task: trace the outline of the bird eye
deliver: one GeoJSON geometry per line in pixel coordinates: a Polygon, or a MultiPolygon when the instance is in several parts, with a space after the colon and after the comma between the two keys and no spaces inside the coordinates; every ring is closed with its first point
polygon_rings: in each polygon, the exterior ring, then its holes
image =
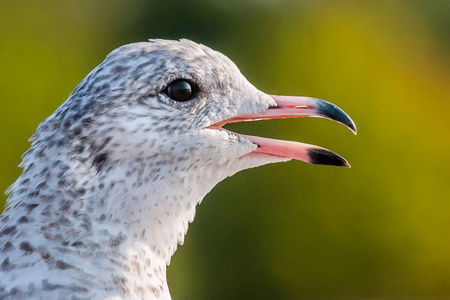
{"type": "Polygon", "coordinates": [[[194,95],[196,93],[197,87],[193,84],[186,80],[182,79],[178,79],[176,80],[171,82],[167,87],[164,92],[169,97],[173,100],[180,102],[184,102],[190,100],[194,95]]]}

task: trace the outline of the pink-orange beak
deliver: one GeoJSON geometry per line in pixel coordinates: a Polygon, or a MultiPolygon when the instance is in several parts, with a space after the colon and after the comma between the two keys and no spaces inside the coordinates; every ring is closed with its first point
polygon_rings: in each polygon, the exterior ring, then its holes
{"type": "MultiPolygon", "coordinates": [[[[277,105],[257,114],[243,115],[212,125],[211,128],[219,128],[228,123],[269,119],[284,118],[309,117],[319,117],[332,120],[342,124],[348,128],[356,135],[356,127],[352,119],[341,109],[332,103],[318,99],[306,97],[276,96],[272,96],[277,105]]],[[[316,164],[340,166],[350,167],[350,164],[342,157],[324,148],[312,145],[297,142],[272,139],[246,135],[241,135],[259,146],[253,153],[259,153],[289,158],[303,161],[312,164],[316,164]]]]}

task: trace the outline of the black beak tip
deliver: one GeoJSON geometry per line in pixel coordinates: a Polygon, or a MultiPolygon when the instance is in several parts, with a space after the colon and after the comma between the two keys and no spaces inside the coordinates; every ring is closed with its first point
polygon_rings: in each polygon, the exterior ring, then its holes
{"type": "Polygon", "coordinates": [[[316,165],[324,165],[339,166],[346,167],[350,168],[351,167],[349,163],[342,157],[337,154],[330,151],[326,149],[311,149],[307,151],[310,158],[310,163],[316,165]]]}
{"type": "Polygon", "coordinates": [[[317,99],[316,98],[317,104],[317,110],[319,114],[323,117],[336,121],[342,124],[348,128],[356,135],[357,133],[357,129],[355,124],[348,114],[340,108],[332,103],[323,100],[317,99]]]}
{"type": "Polygon", "coordinates": [[[352,119],[349,118],[349,122],[346,124],[343,125],[347,126],[356,136],[357,134],[357,129],[355,124],[352,119]]]}

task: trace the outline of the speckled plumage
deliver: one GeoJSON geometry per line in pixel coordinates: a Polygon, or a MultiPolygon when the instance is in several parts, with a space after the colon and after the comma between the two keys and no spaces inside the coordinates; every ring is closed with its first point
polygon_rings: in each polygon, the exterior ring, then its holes
{"type": "Polygon", "coordinates": [[[221,128],[225,123],[249,120],[312,116],[328,118],[344,124],[356,134],[356,127],[348,115],[332,103],[308,97],[270,96],[252,86],[227,57],[205,46],[189,41],[150,40],[149,42],[125,45],[115,50],[79,84],[66,101],[40,125],[32,138],[32,145],[22,158],[23,173],[11,187],[6,209],[0,217],[0,299],[171,299],[166,278],[166,268],[178,245],[183,243],[189,224],[194,218],[196,206],[217,183],[241,170],[293,158],[314,164],[349,166],[345,159],[327,149],[307,144],[237,134],[221,128]],[[178,99],[168,92],[174,82],[186,85],[196,91],[185,99],[178,99]]]}
{"type": "Polygon", "coordinates": [[[257,113],[275,105],[274,100],[251,85],[229,59],[205,46],[186,40],[176,41],[152,40],[148,42],[125,45],[115,50],[85,78],[60,107],[40,125],[32,138],[33,144],[23,157],[23,173],[11,187],[6,209],[0,219],[0,299],[170,299],[166,278],[166,267],[178,244],[182,244],[190,222],[193,220],[196,206],[215,184],[241,170],[268,163],[289,160],[285,158],[265,155],[245,155],[256,149],[256,145],[241,136],[205,127],[225,119],[247,114],[257,113]],[[182,103],[174,101],[161,92],[168,83],[177,78],[190,79],[198,84],[200,91],[196,99],[182,103]]]}

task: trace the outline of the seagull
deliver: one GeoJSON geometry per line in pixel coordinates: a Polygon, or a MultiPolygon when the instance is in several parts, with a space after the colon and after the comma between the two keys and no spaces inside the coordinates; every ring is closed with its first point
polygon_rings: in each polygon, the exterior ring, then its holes
{"type": "Polygon", "coordinates": [[[32,145],[23,156],[21,175],[8,190],[7,206],[0,218],[0,299],[171,299],[166,277],[166,269],[178,245],[182,245],[189,225],[193,221],[197,205],[216,184],[239,171],[267,164],[295,159],[307,163],[351,167],[344,158],[324,148],[298,142],[278,140],[235,133],[223,128],[226,123],[292,117],[320,117],[338,121],[356,134],[355,124],[345,112],[332,103],[313,98],[268,95],[255,88],[241,73],[235,64],[224,55],[205,46],[186,39],[177,41],[154,39],[147,42],[128,44],[116,49],[79,84],[64,103],[49,117],[40,124],[31,139],[32,145]]]}

